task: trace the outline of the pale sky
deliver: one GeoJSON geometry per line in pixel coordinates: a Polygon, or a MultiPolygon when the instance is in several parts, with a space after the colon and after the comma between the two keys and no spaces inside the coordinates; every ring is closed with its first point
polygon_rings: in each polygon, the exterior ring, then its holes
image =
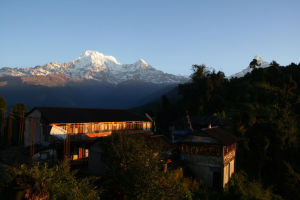
{"type": "Polygon", "coordinates": [[[275,60],[282,65],[300,62],[300,1],[280,1],[272,0],[266,1],[222,0],[218,1],[208,0],[190,0],[186,1],[166,0],[137,1],[127,0],[111,1],[89,0],[26,0],[21,1],[13,0],[6,1],[0,0],[0,67],[32,67],[52,62],[69,62],[80,56],[86,50],[95,50],[107,55],[113,55],[120,63],[127,64],[132,63],[141,58],[154,67],[168,73],[190,75],[192,64],[203,64],[224,72],[228,75],[238,72],[247,67],[254,56],[259,55],[266,61],[275,60]]]}

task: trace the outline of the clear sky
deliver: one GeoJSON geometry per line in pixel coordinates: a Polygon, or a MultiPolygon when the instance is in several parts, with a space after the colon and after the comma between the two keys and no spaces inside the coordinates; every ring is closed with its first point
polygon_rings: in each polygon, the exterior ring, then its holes
{"type": "Polygon", "coordinates": [[[205,64],[218,70],[222,70],[227,76],[246,68],[255,55],[260,55],[265,62],[274,60],[283,65],[300,62],[300,1],[264,0],[254,1],[238,0],[234,1],[228,0],[189,0],[185,1],[167,0],[121,0],[117,1],[113,0],[15,0],[0,0],[0,67],[10,66],[31,67],[48,63],[52,61],[63,62],[71,61],[78,57],[86,50],[95,50],[115,57],[122,64],[133,63],[141,57],[154,67],[168,73],[190,75],[192,64],[205,64]]]}

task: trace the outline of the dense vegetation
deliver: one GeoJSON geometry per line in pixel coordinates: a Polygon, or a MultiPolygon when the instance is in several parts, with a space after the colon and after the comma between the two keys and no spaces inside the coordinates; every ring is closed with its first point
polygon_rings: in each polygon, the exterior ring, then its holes
{"type": "MultiPolygon", "coordinates": [[[[207,71],[204,65],[194,65],[190,82],[178,86],[179,97],[173,98],[164,95],[159,106],[152,114],[156,120],[158,130],[164,133],[168,133],[169,125],[175,120],[188,114],[192,116],[207,116],[216,115],[232,122],[231,131],[240,138],[237,151],[237,170],[223,192],[216,192],[204,187],[201,183],[185,176],[181,167],[164,174],[161,150],[156,146],[150,144],[144,137],[134,136],[119,136],[111,137],[104,141],[103,146],[104,156],[103,160],[107,165],[107,173],[96,183],[98,189],[87,179],[77,179],[71,171],[67,162],[49,169],[47,165],[20,166],[14,167],[4,173],[0,173],[0,194],[9,195],[6,191],[22,184],[29,189],[28,198],[40,197],[46,199],[98,199],[100,194],[101,199],[239,199],[248,200],[256,199],[261,200],[282,199],[291,200],[298,199],[300,195],[300,79],[300,64],[291,64],[284,67],[272,61],[270,68],[255,68],[256,62],[252,61],[249,65],[255,70],[241,78],[226,79],[222,72],[207,71]]],[[[22,127],[13,124],[22,124],[23,116],[27,110],[25,104],[18,104],[14,107],[9,116],[5,118],[6,104],[4,99],[0,97],[1,121],[1,134],[6,133],[5,138],[12,138],[7,143],[18,144],[22,127]]]]}
{"type": "Polygon", "coordinates": [[[196,181],[190,178],[184,178],[182,168],[175,169],[170,173],[164,173],[160,146],[155,146],[148,142],[144,136],[136,135],[121,135],[109,138],[103,145],[104,155],[104,160],[107,166],[107,172],[104,177],[103,188],[103,195],[104,199],[172,199],[192,199],[199,194],[195,191],[200,191],[200,184],[196,181]]]}
{"type": "MultiPolygon", "coordinates": [[[[271,188],[274,193],[279,195],[286,199],[297,199],[300,195],[300,134],[299,130],[300,114],[300,66],[293,63],[288,66],[283,67],[273,61],[270,67],[266,68],[255,68],[252,72],[241,78],[226,79],[222,72],[214,72],[207,71],[204,65],[193,65],[194,72],[191,77],[192,81],[188,83],[179,85],[178,89],[180,97],[176,99],[170,99],[165,96],[162,99],[160,108],[157,113],[157,124],[165,133],[170,123],[180,117],[185,116],[186,112],[193,116],[210,115],[218,115],[230,120],[233,124],[231,131],[240,138],[237,153],[237,166],[238,170],[243,170],[250,181],[254,181],[263,188],[271,188]]],[[[263,198],[253,198],[256,199],[272,199],[266,196],[263,198]]]]}
{"type": "Polygon", "coordinates": [[[8,116],[7,113],[7,103],[5,99],[1,96],[0,97],[0,148],[2,147],[6,147],[10,145],[18,145],[23,144],[24,117],[28,111],[26,105],[23,103],[18,103],[14,105],[8,113],[8,116]]]}
{"type": "Polygon", "coordinates": [[[4,169],[0,171],[0,194],[3,199],[10,199],[14,200],[29,199],[56,200],[54,199],[75,200],[83,200],[100,199],[99,194],[92,182],[90,178],[79,179],[75,178],[75,172],[71,172],[69,162],[68,160],[64,160],[63,162],[55,166],[50,168],[47,164],[42,165],[38,164],[31,166],[22,165],[17,167],[8,167],[5,171],[4,169]]]}

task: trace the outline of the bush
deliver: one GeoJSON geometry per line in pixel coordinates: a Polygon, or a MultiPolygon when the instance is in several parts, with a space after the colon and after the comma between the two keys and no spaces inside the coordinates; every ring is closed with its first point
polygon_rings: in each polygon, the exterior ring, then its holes
{"type": "Polygon", "coordinates": [[[22,165],[19,167],[9,167],[9,170],[5,172],[7,179],[0,181],[8,183],[5,189],[2,183],[2,191],[7,198],[8,199],[49,199],[54,200],[58,199],[69,200],[81,200],[100,199],[96,187],[91,184],[91,179],[87,178],[81,179],[76,179],[73,172],[71,172],[69,162],[68,160],[65,160],[61,163],[51,168],[49,168],[47,164],[42,165],[38,164],[31,167],[30,166],[22,165]]]}

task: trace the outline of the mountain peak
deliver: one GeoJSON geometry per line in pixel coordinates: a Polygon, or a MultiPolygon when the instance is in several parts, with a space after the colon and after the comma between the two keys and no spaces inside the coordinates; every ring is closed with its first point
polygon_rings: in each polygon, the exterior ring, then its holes
{"type": "Polygon", "coordinates": [[[146,60],[140,59],[136,62],[140,63],[144,65],[148,65],[149,64],[145,61],[146,60]]]}
{"type": "Polygon", "coordinates": [[[120,64],[115,57],[111,56],[107,56],[97,51],[91,50],[87,50],[77,59],[75,60],[82,60],[82,59],[86,61],[90,61],[90,63],[98,64],[102,64],[107,61],[112,62],[116,64],[120,64]]]}
{"type": "MultiPolygon", "coordinates": [[[[256,55],[253,59],[257,61],[257,66],[256,64],[254,68],[261,68],[265,68],[270,66],[270,64],[262,59],[261,56],[256,55]]],[[[240,72],[237,73],[230,76],[228,77],[231,78],[235,78],[233,77],[239,78],[244,76],[248,73],[252,72],[253,68],[249,65],[248,67],[240,72]]]]}
{"type": "Polygon", "coordinates": [[[98,55],[105,56],[101,53],[93,50],[87,50],[80,56],[85,56],[98,55]]]}
{"type": "Polygon", "coordinates": [[[139,59],[139,60],[135,62],[135,65],[145,69],[148,69],[152,68],[145,60],[141,59],[139,59]]]}
{"type": "Polygon", "coordinates": [[[254,58],[255,60],[260,61],[262,60],[260,56],[258,55],[257,54],[254,58]]]}
{"type": "Polygon", "coordinates": [[[113,84],[118,84],[123,82],[132,81],[140,81],[158,84],[170,84],[179,83],[187,81],[187,78],[182,76],[177,76],[170,74],[165,73],[152,67],[144,59],[140,59],[136,62],[132,64],[121,64],[117,61],[115,57],[105,55],[99,52],[91,50],[86,50],[81,56],[74,60],[70,62],[66,63],[52,63],[37,67],[33,68],[0,68],[0,76],[14,76],[25,77],[44,76],[62,74],[70,78],[91,79],[96,81],[105,82],[113,84]]]}

